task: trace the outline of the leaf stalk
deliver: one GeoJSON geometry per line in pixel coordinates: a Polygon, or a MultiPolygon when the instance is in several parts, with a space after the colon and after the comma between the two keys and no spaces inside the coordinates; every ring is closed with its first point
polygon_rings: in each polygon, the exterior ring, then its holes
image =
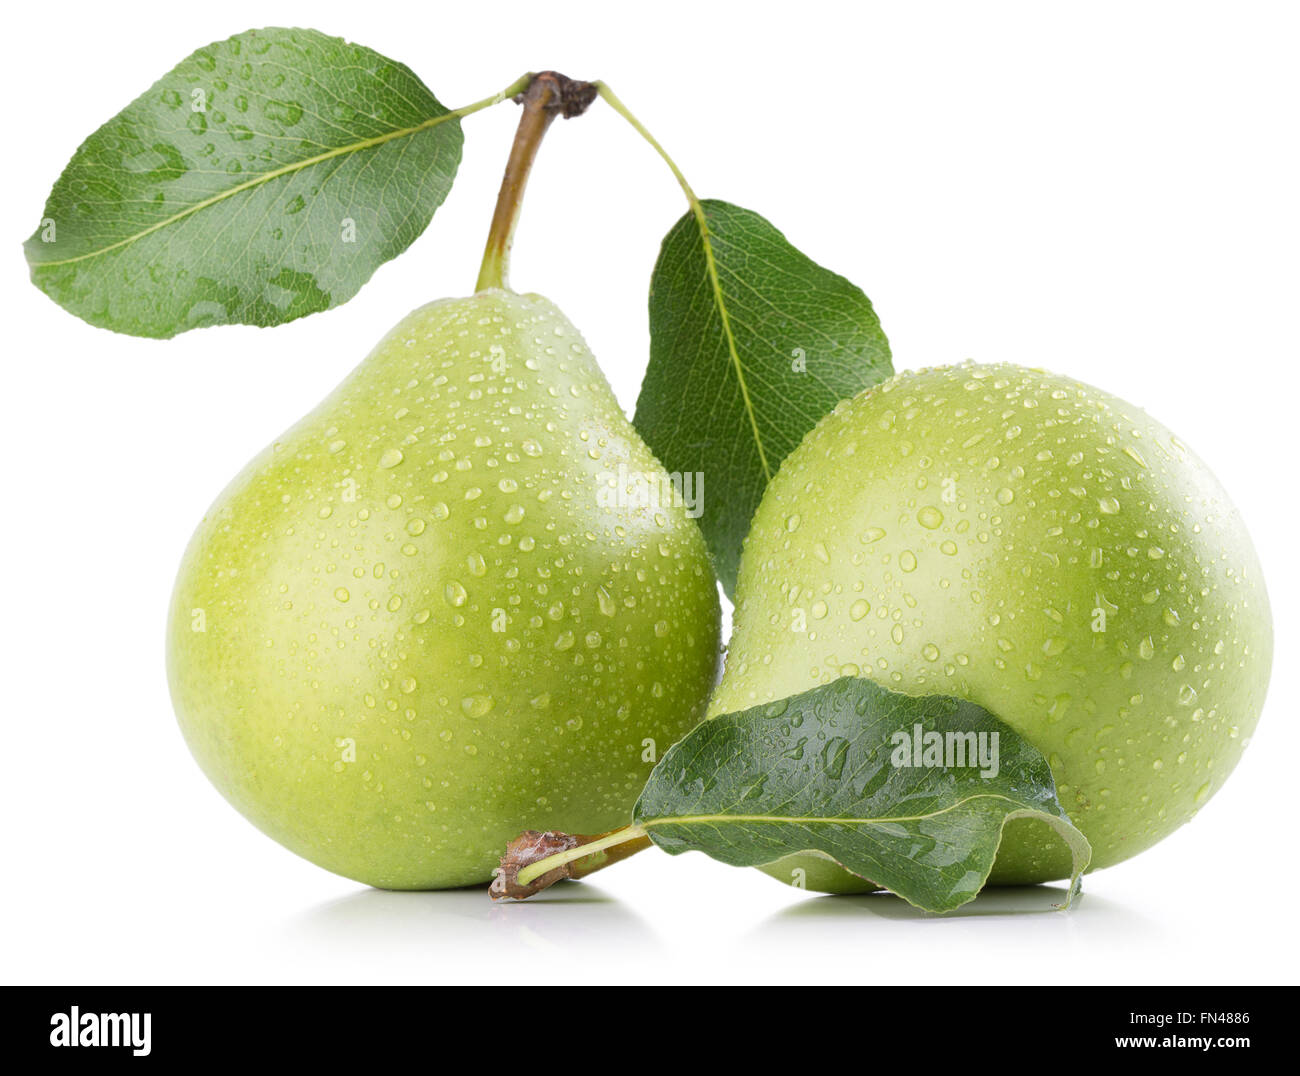
{"type": "Polygon", "coordinates": [[[656,152],[668,166],[686,197],[698,227],[708,275],[730,359],[735,373],[761,466],[768,482],[773,476],[773,469],[768,460],[763,438],[758,427],[757,412],[751,398],[720,280],[706,213],[700,200],[675,162],[658,141],[617,96],[607,84],[598,80],[594,85],[599,96],[625,120],[656,152]]]}

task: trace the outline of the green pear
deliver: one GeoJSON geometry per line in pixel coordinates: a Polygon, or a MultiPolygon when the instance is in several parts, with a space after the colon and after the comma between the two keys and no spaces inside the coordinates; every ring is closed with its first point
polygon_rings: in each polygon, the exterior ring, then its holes
{"type": "Polygon", "coordinates": [[[168,677],[184,737],[209,779],[240,812],[281,844],[329,870],[379,887],[423,890],[485,882],[509,840],[528,827],[594,833],[623,824],[658,754],[698,722],[716,677],[720,607],[701,532],[663,470],[630,425],[578,332],[549,301],[490,287],[471,297],[431,303],[405,318],[333,394],[251,463],[224,492],[199,526],[180,567],[168,629],[168,677]]]}
{"type": "MultiPolygon", "coordinates": [[[[1216,479],[1186,445],[1139,409],[1077,381],[1015,365],[968,365],[903,373],[839,406],[785,459],[756,512],[739,571],[734,632],[710,716],[793,694],[844,675],[868,677],[897,692],[954,694],[988,708],[1026,737],[1049,760],[1062,804],[1093,846],[1093,868],[1109,866],[1150,847],[1192,817],[1227,779],[1257,723],[1270,674],[1273,629],[1261,570],[1244,524],[1216,479]]],[[[991,882],[1030,883],[1069,877],[1066,849],[1040,821],[1016,820],[1004,832],[991,882]]],[[[784,881],[802,866],[809,888],[856,892],[866,885],[826,860],[801,855],[765,868],[784,881]]]]}

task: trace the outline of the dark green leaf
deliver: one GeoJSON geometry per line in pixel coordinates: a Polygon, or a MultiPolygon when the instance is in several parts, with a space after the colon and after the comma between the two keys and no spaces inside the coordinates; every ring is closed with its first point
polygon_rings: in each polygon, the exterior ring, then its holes
{"type": "Polygon", "coordinates": [[[947,912],[974,898],[989,875],[1006,821],[1029,816],[1047,821],[1065,840],[1074,858],[1073,894],[1091,856],[1090,847],[1060,806],[1048,762],[1012,728],[972,703],[945,696],[916,697],[893,693],[867,679],[847,677],[787,699],[706,721],[668,751],[653,772],[633,814],[657,846],[673,854],[696,849],[733,866],[758,866],[798,852],[821,851],[845,868],[927,911],[947,912]],[[937,733],[941,745],[983,745],[996,759],[996,774],[969,755],[944,754],[937,766],[911,748],[937,733]]]}
{"type": "Polygon", "coordinates": [[[723,201],[703,201],[709,236],[707,245],[696,217],[688,212],[666,235],[652,278],[650,301],[651,356],[633,422],[670,473],[704,475],[702,528],[726,592],[732,594],[743,540],[764,488],[784,458],[835,404],[892,374],[888,343],[868,298],[855,285],[809,260],[763,217],[723,201]]]}
{"type": "Polygon", "coordinates": [[[194,52],[82,144],[50,193],[41,224],[25,245],[33,281],[66,309],[95,325],[142,336],[167,337],[191,328],[228,323],[275,325],[340,304],[356,293],[380,264],[400,253],[422,232],[450,189],[462,152],[461,126],[409,69],[368,49],[307,29],[251,30],[194,52]]]}

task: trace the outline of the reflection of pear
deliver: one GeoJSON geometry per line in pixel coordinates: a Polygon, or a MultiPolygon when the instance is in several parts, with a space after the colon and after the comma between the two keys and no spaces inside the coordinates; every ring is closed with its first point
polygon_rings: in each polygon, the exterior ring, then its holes
{"type": "Polygon", "coordinates": [[[168,632],[172,694],[186,740],[210,779],[242,813],[285,846],[337,873],[386,888],[436,888],[484,882],[510,839],[527,827],[593,833],[624,824],[656,756],[698,721],[713,680],[718,652],[719,605],[701,534],[681,505],[643,495],[665,487],[667,476],[625,418],[580,334],[546,299],[489,288],[469,298],[436,302],[408,315],[334,393],[238,476],[201,523],[180,569],[168,632]],[[641,482],[632,497],[618,496],[618,483],[641,482]]]}

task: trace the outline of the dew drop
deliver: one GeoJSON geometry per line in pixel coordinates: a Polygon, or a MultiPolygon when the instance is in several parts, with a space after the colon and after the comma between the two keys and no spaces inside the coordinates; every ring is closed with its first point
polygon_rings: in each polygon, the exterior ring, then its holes
{"type": "Polygon", "coordinates": [[[466,714],[472,717],[481,717],[490,712],[494,704],[493,696],[486,694],[479,693],[467,695],[461,699],[461,708],[466,714]]]}

